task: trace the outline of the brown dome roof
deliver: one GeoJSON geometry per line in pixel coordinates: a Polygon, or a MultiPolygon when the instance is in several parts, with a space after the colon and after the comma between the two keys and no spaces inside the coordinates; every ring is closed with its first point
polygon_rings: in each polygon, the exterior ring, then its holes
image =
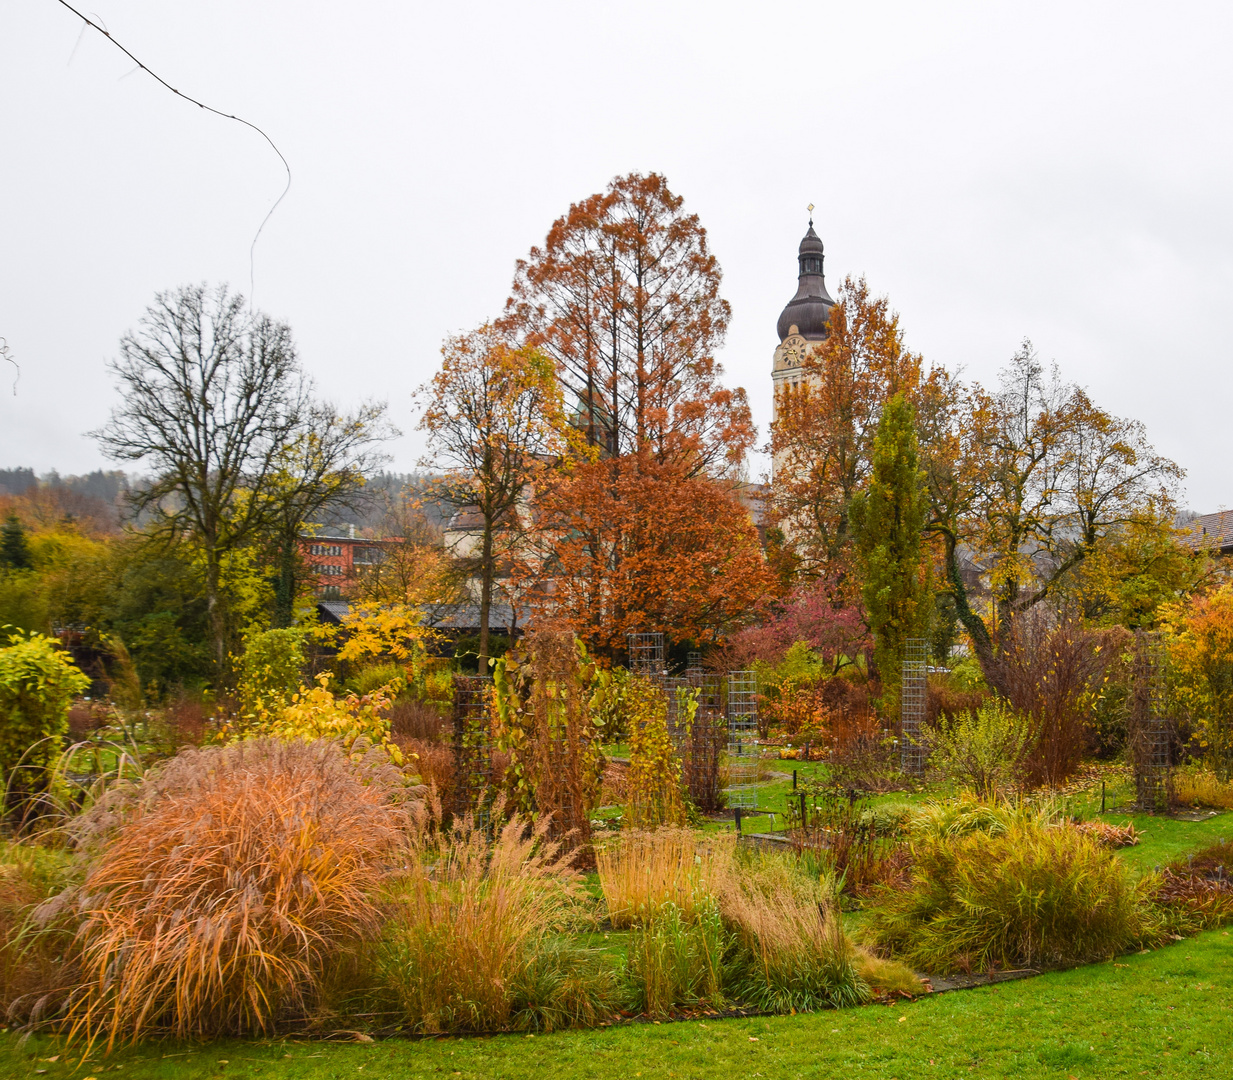
{"type": "Polygon", "coordinates": [[[831,309],[835,303],[826,290],[823,271],[824,247],[810,220],[809,228],[798,249],[799,281],[797,293],[786,306],[778,319],[777,328],[780,342],[790,334],[792,325],[806,340],[817,341],[824,340],[827,335],[827,323],[831,309]]]}

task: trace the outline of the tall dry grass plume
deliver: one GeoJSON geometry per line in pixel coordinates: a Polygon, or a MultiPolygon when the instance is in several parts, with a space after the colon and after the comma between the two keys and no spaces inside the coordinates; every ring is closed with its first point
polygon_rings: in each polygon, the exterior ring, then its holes
{"type": "Polygon", "coordinates": [[[404,755],[410,771],[419,775],[422,784],[435,790],[442,806],[451,806],[455,795],[456,771],[455,755],[450,747],[440,742],[423,739],[402,737],[394,739],[404,755]]]}
{"type": "Polygon", "coordinates": [[[660,908],[671,904],[688,919],[698,918],[706,910],[724,882],[731,878],[736,836],[729,834],[713,834],[704,837],[686,828],[665,828],[656,830],[628,830],[596,847],[596,860],[600,883],[612,925],[618,929],[643,924],[660,908]]]}
{"type": "Polygon", "coordinates": [[[870,989],[861,976],[857,953],[845,935],[837,905],[822,890],[793,871],[785,859],[764,856],[744,867],[726,883],[720,894],[720,909],[725,922],[734,930],[741,947],[731,985],[739,1000],[767,1011],[786,1012],[855,1005],[870,999],[870,989]]]}
{"type": "Polygon", "coordinates": [[[390,802],[386,786],[360,774],[334,743],[258,740],[230,746],[182,752],[125,797],[117,791],[82,819],[78,837],[95,853],[82,887],[61,898],[60,906],[71,903],[80,922],[76,940],[81,980],[68,999],[63,1026],[70,1036],[115,1041],[161,1034],[193,1039],[272,1032],[281,1020],[298,1017],[320,1002],[334,965],[358,943],[377,934],[384,922],[374,897],[400,832],[401,812],[390,802]]]}
{"type": "Polygon", "coordinates": [[[1173,801],[1180,806],[1200,806],[1233,809],[1233,781],[1220,781],[1212,770],[1191,766],[1172,771],[1171,777],[1173,801]]]}
{"type": "Polygon", "coordinates": [[[72,867],[67,852],[31,844],[0,841],[0,1015],[10,1020],[38,1018],[47,1007],[53,1007],[63,995],[61,988],[66,980],[64,958],[67,937],[60,926],[39,929],[32,918],[38,906],[65,887],[72,877],[72,867]]]}
{"type": "Polygon", "coordinates": [[[617,996],[616,972],[599,957],[564,938],[581,896],[581,880],[560,842],[549,839],[550,820],[545,817],[534,827],[515,815],[493,838],[470,815],[456,819],[449,833],[437,829],[434,819],[423,820],[411,835],[402,870],[389,890],[395,909],[382,945],[380,966],[413,1032],[545,1030],[595,1022],[610,1014],[617,996]]]}

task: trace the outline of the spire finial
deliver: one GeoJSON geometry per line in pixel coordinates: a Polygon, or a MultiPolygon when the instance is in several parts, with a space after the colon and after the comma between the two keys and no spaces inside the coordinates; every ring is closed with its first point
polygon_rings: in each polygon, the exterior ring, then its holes
{"type": "Polygon", "coordinates": [[[807,207],[809,214],[809,226],[812,227],[814,223],[813,222],[812,214],[814,209],[814,204],[810,203],[807,207]]]}

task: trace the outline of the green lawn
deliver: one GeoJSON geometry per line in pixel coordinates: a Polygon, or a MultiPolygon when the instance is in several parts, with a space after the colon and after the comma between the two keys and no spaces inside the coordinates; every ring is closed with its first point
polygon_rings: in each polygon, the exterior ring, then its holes
{"type": "Polygon", "coordinates": [[[694,1021],[555,1034],[340,1045],[305,1042],[222,1042],[203,1047],[162,1044],[93,1057],[80,1069],[51,1038],[35,1037],[23,1046],[13,1034],[0,1035],[0,1074],[6,1078],[116,1076],[137,1078],[256,1077],[334,1078],[343,1077],[583,1078],[672,1077],[724,1078],[869,1077],[879,1080],[954,1077],[1093,1078],[1146,1075],[1164,1080],[1229,1077],[1230,1032],[1233,1028],[1233,948],[1227,931],[1211,931],[1168,948],[1067,972],[898,1004],[792,1017],[694,1021]]]}

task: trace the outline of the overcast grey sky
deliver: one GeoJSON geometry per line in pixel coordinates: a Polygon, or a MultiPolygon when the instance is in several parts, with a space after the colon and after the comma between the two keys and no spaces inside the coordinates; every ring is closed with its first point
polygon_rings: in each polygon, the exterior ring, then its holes
{"type": "MultiPolygon", "coordinates": [[[[860,273],[900,311],[908,343],[930,359],[989,383],[1025,336],[1107,409],[1143,420],[1155,445],[1188,470],[1187,504],[1202,511],[1233,504],[1225,446],[1232,380],[1229,316],[1233,286],[1233,120],[1232,6],[1226,3],[673,3],[327,3],[278,0],[87,0],[115,37],[177,88],[264,127],[292,164],[294,185],[256,246],[256,304],[292,324],[305,365],[327,395],[343,403],[385,397],[406,435],[392,447],[396,468],[411,469],[422,451],[409,393],[434,370],[442,337],[499,312],[515,264],[569,205],[627,170],[660,170],[708,229],[734,315],[723,359],[729,383],[746,386],[765,439],[776,317],[795,289],[795,251],[813,201],[830,284],[860,273]]],[[[0,465],[79,472],[105,464],[84,432],[102,423],[114,398],[104,364],[157,290],[192,281],[228,281],[247,293],[251,236],[285,181],[280,162],[256,133],[178,100],[140,71],[54,0],[5,0],[0,12],[0,328],[22,370],[15,398],[8,365],[0,365],[0,465]]]]}

